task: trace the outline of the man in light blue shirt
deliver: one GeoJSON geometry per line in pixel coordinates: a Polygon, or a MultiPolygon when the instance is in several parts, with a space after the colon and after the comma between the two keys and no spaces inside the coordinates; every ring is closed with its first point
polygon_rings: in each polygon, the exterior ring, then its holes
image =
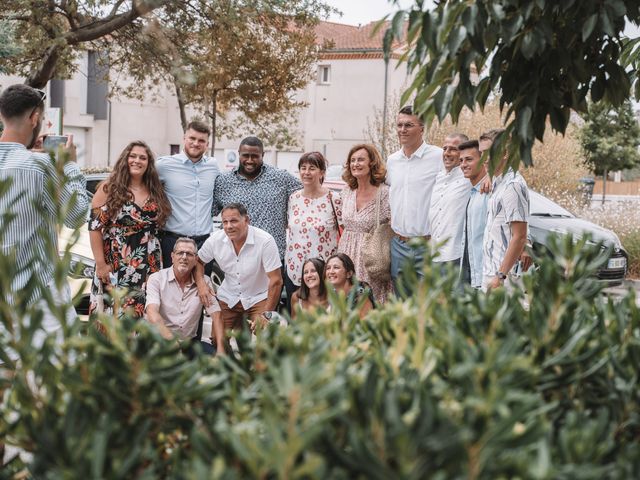
{"type": "Polygon", "coordinates": [[[457,145],[460,152],[461,167],[464,177],[470,181],[472,186],[469,199],[466,206],[462,242],[461,276],[464,283],[478,289],[482,288],[483,262],[483,240],[486,223],[489,195],[481,192],[483,181],[487,176],[486,166],[482,160],[478,140],[471,140],[457,145]]]}
{"type": "Polygon", "coordinates": [[[172,207],[172,212],[166,223],[165,228],[160,234],[164,269],[172,265],[171,254],[175,243],[178,238],[186,237],[194,240],[199,249],[213,230],[212,212],[213,192],[216,178],[221,173],[215,158],[205,155],[209,145],[210,129],[204,122],[192,121],[187,127],[184,136],[184,147],[182,152],[176,155],[159,158],[156,163],[159,176],[172,207]]]}

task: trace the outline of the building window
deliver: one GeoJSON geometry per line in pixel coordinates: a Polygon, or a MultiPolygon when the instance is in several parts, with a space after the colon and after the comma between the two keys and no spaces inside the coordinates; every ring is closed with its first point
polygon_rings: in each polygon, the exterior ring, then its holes
{"type": "Polygon", "coordinates": [[[321,84],[330,84],[330,65],[319,65],[318,68],[318,83],[321,84]]]}

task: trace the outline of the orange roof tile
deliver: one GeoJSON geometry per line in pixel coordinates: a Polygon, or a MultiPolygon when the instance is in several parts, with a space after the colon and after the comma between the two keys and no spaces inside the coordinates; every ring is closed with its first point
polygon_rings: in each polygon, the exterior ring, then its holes
{"type": "MultiPolygon", "coordinates": [[[[382,50],[383,38],[389,22],[373,33],[378,22],[372,22],[360,27],[329,22],[319,22],[315,29],[317,44],[321,46],[324,52],[354,50],[354,51],[373,50],[382,50]]],[[[396,48],[400,45],[396,43],[396,48]]]]}

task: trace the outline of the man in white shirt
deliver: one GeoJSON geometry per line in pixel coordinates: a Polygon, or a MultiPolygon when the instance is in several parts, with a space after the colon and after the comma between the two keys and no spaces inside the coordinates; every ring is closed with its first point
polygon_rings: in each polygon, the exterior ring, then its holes
{"type": "Polygon", "coordinates": [[[410,293],[405,285],[399,285],[398,277],[403,267],[412,268],[421,276],[424,251],[424,247],[414,247],[409,244],[410,240],[417,237],[430,239],[431,233],[428,214],[434,184],[438,173],[442,168],[442,149],[424,142],[424,125],[418,116],[414,115],[411,105],[401,109],[397,117],[396,126],[401,149],[387,159],[387,182],[390,186],[389,197],[391,212],[391,225],[395,235],[391,243],[391,272],[396,288],[396,292],[402,295],[410,293]]]}
{"type": "MultiPolygon", "coordinates": [[[[182,341],[189,341],[193,344],[199,342],[198,330],[203,311],[203,306],[198,296],[198,292],[194,277],[194,272],[197,262],[197,245],[193,239],[186,237],[176,239],[172,253],[172,266],[152,274],[147,281],[146,292],[146,303],[145,312],[147,320],[158,328],[162,336],[168,339],[177,338],[182,341]]],[[[218,338],[222,339],[222,324],[219,304],[213,295],[210,295],[210,304],[205,308],[212,319],[214,331],[218,338]]],[[[224,354],[224,348],[221,344],[217,354],[224,354]]],[[[211,287],[209,276],[204,278],[205,282],[211,287]]]]}
{"type": "Polygon", "coordinates": [[[434,258],[434,262],[440,265],[442,275],[446,274],[448,268],[459,268],[462,251],[462,236],[464,221],[464,214],[471,187],[470,182],[465,177],[460,167],[460,153],[458,146],[463,142],[468,141],[468,137],[460,133],[454,133],[446,137],[443,144],[443,161],[444,169],[438,173],[433,189],[429,211],[429,223],[431,227],[431,245],[436,248],[438,255],[434,258]]]}
{"type": "MultiPolygon", "coordinates": [[[[255,330],[256,322],[268,320],[277,306],[283,283],[281,272],[281,261],[277,245],[273,237],[265,231],[250,225],[247,210],[241,203],[230,203],[221,212],[223,229],[212,234],[198,252],[199,261],[197,278],[200,298],[206,300],[208,288],[204,282],[202,265],[215,259],[226,276],[217,293],[221,309],[224,329],[241,329],[243,318],[248,317],[251,330],[255,330]]],[[[215,343],[220,344],[219,336],[215,343]]]]}
{"type": "MultiPolygon", "coordinates": [[[[507,158],[506,153],[495,170],[492,195],[489,200],[487,220],[483,240],[483,281],[482,288],[486,291],[503,285],[516,265],[527,243],[527,238],[529,207],[529,198],[527,184],[521,175],[510,168],[506,170],[507,158]]],[[[495,130],[481,136],[479,142],[479,151],[483,152],[490,149],[494,140],[503,131],[495,130]]]]}

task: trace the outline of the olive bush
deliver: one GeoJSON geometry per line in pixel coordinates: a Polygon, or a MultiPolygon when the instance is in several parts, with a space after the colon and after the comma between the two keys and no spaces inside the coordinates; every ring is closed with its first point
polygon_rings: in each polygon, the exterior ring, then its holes
{"type": "Polygon", "coordinates": [[[426,260],[424,280],[412,279],[416,293],[405,301],[393,301],[362,319],[346,307],[345,299],[332,295],[330,313],[303,313],[286,329],[273,324],[259,333],[254,341],[246,334],[239,335],[240,355],[222,358],[199,356],[190,361],[175,343],[165,340],[147,323],[103,318],[104,331],[73,325],[64,328],[61,344],[50,338],[36,351],[31,345],[31,335],[37,331],[38,310],[29,306],[9,307],[3,297],[1,309],[14,311],[15,328],[0,339],[4,396],[0,408],[0,437],[28,454],[5,464],[4,475],[26,475],[36,478],[160,478],[191,479],[232,478],[637,478],[640,473],[638,366],[640,362],[640,315],[632,292],[618,301],[605,297],[593,276],[603,258],[586,241],[557,240],[550,246],[555,260],[539,258],[539,270],[522,278],[522,289],[509,293],[502,288],[488,295],[473,290],[456,291],[455,274],[445,277],[426,260]],[[6,356],[9,348],[19,355],[17,364],[6,356]]]}

